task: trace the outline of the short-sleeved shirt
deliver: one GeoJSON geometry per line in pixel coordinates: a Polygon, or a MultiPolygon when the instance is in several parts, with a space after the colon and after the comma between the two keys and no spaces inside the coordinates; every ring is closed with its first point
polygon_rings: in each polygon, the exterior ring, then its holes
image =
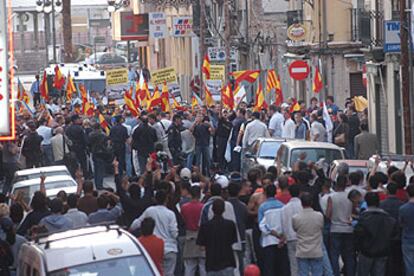
{"type": "Polygon", "coordinates": [[[322,124],[319,122],[315,121],[311,123],[310,133],[311,141],[319,142],[323,142],[326,141],[325,137],[326,131],[322,124]],[[316,135],[319,135],[317,139],[316,136],[316,135]]]}
{"type": "Polygon", "coordinates": [[[160,238],[154,235],[151,235],[147,236],[142,236],[138,238],[139,242],[141,243],[148,253],[159,271],[162,276],[163,274],[163,268],[164,246],[164,241],[160,238]]]}
{"type": "Polygon", "coordinates": [[[204,205],[200,202],[191,201],[189,202],[184,204],[181,208],[181,213],[187,230],[193,231],[197,231],[199,228],[199,223],[203,206],[204,205]]]}
{"type": "Polygon", "coordinates": [[[195,145],[198,146],[209,146],[210,142],[210,129],[209,131],[210,126],[208,124],[204,123],[198,125],[196,125],[194,129],[193,134],[195,138],[195,145]]]}

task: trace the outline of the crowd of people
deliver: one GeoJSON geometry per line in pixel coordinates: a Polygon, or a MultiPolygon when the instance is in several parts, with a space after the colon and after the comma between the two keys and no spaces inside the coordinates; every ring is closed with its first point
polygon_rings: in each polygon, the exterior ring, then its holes
{"type": "Polygon", "coordinates": [[[46,105],[39,105],[36,117],[22,113],[16,117],[17,140],[3,143],[1,147],[4,183],[0,201],[0,275],[9,275],[16,266],[19,247],[25,240],[32,239],[41,233],[67,230],[83,226],[104,223],[115,223],[127,228],[135,235],[146,249],[162,275],[243,275],[259,272],[263,275],[368,275],[414,275],[414,184],[406,185],[407,179],[403,170],[390,166],[386,175],[378,171],[376,165],[367,176],[360,172],[350,172],[345,163],[339,166],[336,182],[330,180],[323,164],[298,161],[290,172],[284,173],[276,166],[246,168],[247,179],[241,175],[241,153],[260,137],[276,137],[324,142],[329,141],[344,147],[348,158],[366,160],[377,152],[376,136],[369,133],[365,112],[357,113],[351,100],[342,112],[329,96],[324,108],[315,97],[308,108],[305,103],[291,99],[280,107],[271,105],[268,110],[257,111],[243,102],[234,111],[222,109],[220,105],[210,107],[200,106],[166,113],[156,110],[150,112],[143,110],[135,118],[127,108],[98,108],[105,117],[105,122],[79,114],[68,105],[59,105],[55,100],[46,105]],[[62,191],[53,201],[46,197],[45,175],[41,175],[40,188],[27,205],[22,194],[9,194],[14,173],[20,168],[28,168],[65,164],[78,184],[78,193],[69,195],[62,191]],[[104,186],[104,178],[113,175],[114,187],[104,186]]]}

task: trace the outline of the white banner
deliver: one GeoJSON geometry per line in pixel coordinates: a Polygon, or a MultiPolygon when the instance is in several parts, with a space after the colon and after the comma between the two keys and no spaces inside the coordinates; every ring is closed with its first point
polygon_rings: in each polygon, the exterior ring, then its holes
{"type": "Polygon", "coordinates": [[[153,12],[149,13],[149,33],[151,38],[156,39],[161,39],[166,37],[167,35],[167,31],[166,18],[165,13],[161,12],[153,12]]]}
{"type": "Polygon", "coordinates": [[[7,40],[7,21],[6,23],[7,16],[7,12],[5,0],[1,0],[0,5],[0,136],[6,136],[10,135],[10,109],[9,104],[8,81],[8,63],[7,40]]]}

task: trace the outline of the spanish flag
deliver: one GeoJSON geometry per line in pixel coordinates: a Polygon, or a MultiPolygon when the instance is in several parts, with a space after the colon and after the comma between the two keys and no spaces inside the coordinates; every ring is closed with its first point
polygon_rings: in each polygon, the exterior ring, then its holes
{"type": "Polygon", "coordinates": [[[30,98],[27,92],[23,86],[19,78],[18,80],[17,95],[17,99],[27,104],[29,104],[30,100],[30,98]]]}
{"type": "Polygon", "coordinates": [[[168,87],[166,83],[164,82],[162,89],[161,98],[161,105],[162,111],[166,112],[170,112],[171,110],[169,100],[169,96],[168,87]]]}
{"type": "Polygon", "coordinates": [[[237,83],[241,83],[242,81],[246,81],[250,83],[254,83],[259,76],[260,74],[260,70],[246,70],[242,71],[236,71],[229,74],[235,78],[235,82],[237,83]]]}
{"type": "Polygon", "coordinates": [[[211,93],[208,89],[206,85],[205,87],[205,102],[208,107],[212,106],[213,104],[214,106],[214,101],[211,93]]]}
{"type": "Polygon", "coordinates": [[[162,102],[161,96],[160,94],[157,86],[155,86],[155,90],[153,95],[152,97],[148,102],[147,107],[148,111],[152,111],[154,107],[161,104],[162,102]]]}
{"type": "Polygon", "coordinates": [[[124,96],[124,98],[125,104],[130,111],[133,116],[135,117],[139,115],[140,113],[136,106],[135,105],[134,101],[133,101],[132,97],[128,91],[125,91],[124,96]]]}
{"type": "Polygon", "coordinates": [[[177,110],[184,111],[187,109],[183,107],[182,107],[176,100],[172,95],[173,102],[172,107],[172,108],[177,110]]]}
{"type": "Polygon", "coordinates": [[[205,75],[205,77],[207,80],[210,79],[210,61],[207,53],[206,53],[203,60],[202,71],[205,75]]]}
{"type": "Polygon", "coordinates": [[[256,101],[255,105],[254,110],[259,112],[263,109],[267,109],[268,107],[267,103],[265,100],[264,94],[263,91],[262,86],[260,83],[256,92],[256,101]]]}
{"type": "Polygon", "coordinates": [[[105,119],[103,115],[99,112],[98,118],[99,122],[99,123],[106,133],[108,136],[110,133],[110,128],[108,123],[105,119]]]}
{"type": "Polygon", "coordinates": [[[40,84],[40,93],[42,97],[45,101],[48,101],[49,99],[49,93],[48,89],[47,76],[46,71],[44,71],[43,74],[42,80],[40,84]]]}
{"type": "Polygon", "coordinates": [[[198,102],[195,96],[194,95],[193,93],[192,99],[192,103],[191,104],[193,112],[195,108],[195,107],[200,105],[198,103],[198,102]]]}
{"type": "Polygon", "coordinates": [[[295,112],[300,111],[300,109],[301,109],[299,104],[297,100],[295,99],[297,98],[293,98],[292,101],[292,103],[290,107],[290,113],[294,113],[295,112]]]}
{"type": "Polygon", "coordinates": [[[65,83],[65,79],[63,75],[60,70],[58,65],[56,65],[54,69],[55,74],[54,79],[54,84],[53,84],[56,89],[61,90],[63,87],[65,83]]]}
{"type": "Polygon", "coordinates": [[[77,90],[76,91],[76,87],[73,81],[73,79],[69,73],[67,78],[66,93],[66,98],[67,102],[71,102],[73,95],[77,90]]]}
{"type": "Polygon", "coordinates": [[[89,92],[88,91],[86,101],[84,103],[84,114],[88,116],[93,116],[94,114],[94,109],[95,107],[91,99],[89,92]]]}
{"type": "Polygon", "coordinates": [[[319,70],[319,67],[316,67],[315,70],[315,74],[313,84],[313,91],[314,93],[318,93],[322,90],[323,86],[323,83],[321,74],[319,70]]]}
{"type": "Polygon", "coordinates": [[[223,88],[221,94],[222,94],[221,97],[222,103],[225,108],[232,110],[234,109],[234,98],[233,93],[231,90],[230,83],[224,87],[223,88]]]}

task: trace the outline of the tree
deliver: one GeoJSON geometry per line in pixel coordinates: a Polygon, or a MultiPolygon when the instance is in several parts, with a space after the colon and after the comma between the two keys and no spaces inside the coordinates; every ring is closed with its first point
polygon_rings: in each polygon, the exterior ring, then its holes
{"type": "Polygon", "coordinates": [[[63,18],[63,30],[64,52],[64,61],[66,62],[70,62],[73,60],[72,41],[72,35],[71,14],[71,0],[63,0],[63,8],[62,12],[63,18]]]}

